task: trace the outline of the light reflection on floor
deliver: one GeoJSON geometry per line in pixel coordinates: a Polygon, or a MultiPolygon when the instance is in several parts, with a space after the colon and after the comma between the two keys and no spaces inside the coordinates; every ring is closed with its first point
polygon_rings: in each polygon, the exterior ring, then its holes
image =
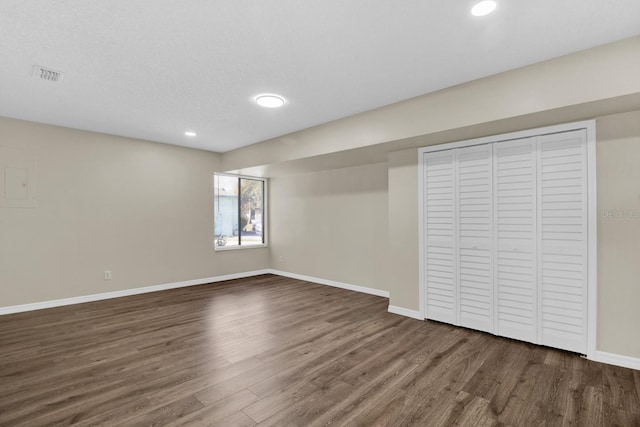
{"type": "Polygon", "coordinates": [[[217,295],[213,294],[209,303],[206,328],[211,355],[223,358],[230,363],[235,363],[252,357],[258,354],[275,347],[277,343],[273,334],[269,333],[269,329],[274,318],[273,314],[266,315],[270,312],[269,304],[264,295],[255,293],[246,293],[241,292],[234,294],[217,295]],[[239,317],[237,313],[246,313],[239,317]],[[234,325],[229,324],[232,320],[234,325]],[[224,345],[219,344],[224,341],[224,345]]]}

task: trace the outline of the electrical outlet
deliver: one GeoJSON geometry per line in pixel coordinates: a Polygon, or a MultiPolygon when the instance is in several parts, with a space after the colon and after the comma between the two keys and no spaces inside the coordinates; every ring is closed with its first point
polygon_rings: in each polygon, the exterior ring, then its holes
{"type": "Polygon", "coordinates": [[[111,271],[109,270],[105,270],[104,273],[104,280],[111,280],[112,276],[111,271]]]}

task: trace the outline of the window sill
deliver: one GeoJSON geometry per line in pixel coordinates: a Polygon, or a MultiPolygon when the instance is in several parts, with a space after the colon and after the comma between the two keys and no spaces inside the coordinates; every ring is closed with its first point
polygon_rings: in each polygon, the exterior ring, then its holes
{"type": "Polygon", "coordinates": [[[268,248],[268,244],[263,244],[261,245],[250,245],[224,246],[220,247],[214,246],[214,250],[217,252],[233,251],[237,250],[241,250],[260,249],[268,248]]]}

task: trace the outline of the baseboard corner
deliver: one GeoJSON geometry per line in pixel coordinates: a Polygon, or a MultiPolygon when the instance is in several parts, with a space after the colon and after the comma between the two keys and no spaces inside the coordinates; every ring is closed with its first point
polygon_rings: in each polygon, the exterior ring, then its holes
{"type": "Polygon", "coordinates": [[[372,295],[383,297],[388,299],[390,296],[388,291],[356,285],[325,279],[309,276],[273,269],[269,271],[272,274],[295,279],[339,288],[372,295]]]}
{"type": "Polygon", "coordinates": [[[424,320],[419,311],[415,310],[412,310],[397,306],[392,305],[388,305],[388,312],[395,314],[420,320],[424,320]]]}

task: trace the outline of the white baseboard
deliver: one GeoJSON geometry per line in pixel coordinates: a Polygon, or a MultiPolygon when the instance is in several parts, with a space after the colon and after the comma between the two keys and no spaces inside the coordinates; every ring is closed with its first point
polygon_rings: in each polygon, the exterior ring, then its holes
{"type": "Polygon", "coordinates": [[[382,297],[389,298],[389,292],[372,288],[349,284],[330,280],[292,273],[271,269],[269,273],[282,276],[310,282],[345,289],[357,292],[369,294],[382,297]]]}
{"type": "Polygon", "coordinates": [[[17,313],[63,306],[109,299],[179,288],[218,282],[255,276],[265,274],[273,274],[296,279],[379,296],[389,298],[389,292],[376,289],[349,284],[271,269],[263,269],[254,271],[197,279],[123,290],[54,300],[18,305],[4,307],[0,307],[0,315],[17,313]]]}
{"type": "Polygon", "coordinates": [[[263,274],[271,274],[269,269],[259,270],[205,278],[150,286],[96,294],[74,297],[54,300],[27,304],[4,307],[0,307],[0,315],[10,314],[56,307],[109,299],[160,291],[191,286],[199,285],[218,282],[255,276],[263,274]]]}
{"type": "Polygon", "coordinates": [[[640,370],[640,358],[637,358],[626,356],[600,351],[596,351],[595,356],[591,360],[599,362],[623,367],[638,370],[640,370]]]}
{"type": "Polygon", "coordinates": [[[390,305],[388,307],[388,312],[420,320],[424,320],[425,319],[421,316],[419,311],[407,309],[406,308],[390,305]]]}

